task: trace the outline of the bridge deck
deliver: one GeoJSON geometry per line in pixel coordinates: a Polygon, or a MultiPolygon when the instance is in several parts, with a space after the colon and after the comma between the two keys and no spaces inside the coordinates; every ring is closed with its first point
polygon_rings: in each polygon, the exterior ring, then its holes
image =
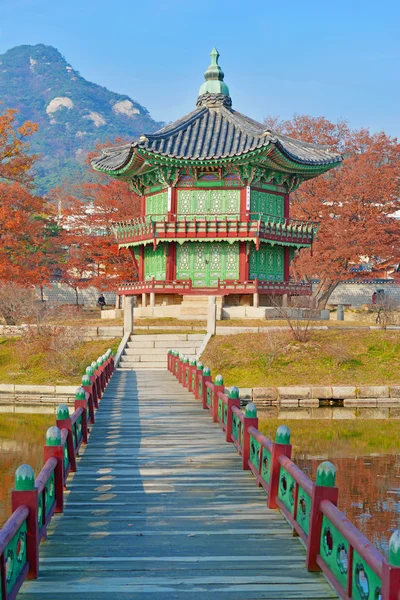
{"type": "Polygon", "coordinates": [[[305,569],[305,552],[279,513],[266,508],[264,492],[256,487],[250,473],[241,471],[241,462],[231,445],[225,443],[217,425],[211,423],[208,415],[168,372],[116,371],[101,402],[89,444],[81,457],[77,473],[69,483],[65,514],[52,520],[48,541],[42,545],[40,579],[24,583],[18,598],[25,600],[79,600],[176,599],[205,600],[290,599],[294,598],[325,599],[337,597],[319,573],[308,573],[305,569]]]}

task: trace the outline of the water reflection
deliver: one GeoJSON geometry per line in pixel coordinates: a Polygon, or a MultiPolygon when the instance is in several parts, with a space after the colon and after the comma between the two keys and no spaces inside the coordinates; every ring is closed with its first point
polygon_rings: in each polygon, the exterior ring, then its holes
{"type": "Polygon", "coordinates": [[[334,450],[325,456],[313,457],[304,452],[298,451],[294,455],[294,462],[315,481],[316,471],[321,460],[331,460],[337,468],[337,485],[339,489],[339,507],[346,515],[377,548],[387,556],[388,542],[392,532],[400,526],[400,454],[388,455],[375,455],[356,457],[335,457],[334,450]]]}

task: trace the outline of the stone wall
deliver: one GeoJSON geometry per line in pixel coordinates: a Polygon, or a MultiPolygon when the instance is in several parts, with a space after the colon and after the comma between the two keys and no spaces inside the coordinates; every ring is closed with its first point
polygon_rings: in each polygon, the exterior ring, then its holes
{"type": "Polygon", "coordinates": [[[337,304],[350,304],[352,307],[359,308],[366,304],[371,304],[371,301],[373,292],[379,289],[383,289],[386,297],[393,298],[400,306],[400,285],[392,283],[343,283],[338,286],[331,296],[328,303],[337,304]]]}
{"type": "MultiPolygon", "coordinates": [[[[112,339],[124,336],[123,335],[123,325],[119,326],[81,327],[80,329],[82,336],[82,341],[86,341],[98,339],[112,339]]],[[[10,326],[0,325],[0,336],[10,337],[23,335],[28,326],[24,325],[14,326],[10,326]]]]}
{"type": "Polygon", "coordinates": [[[74,410],[75,394],[78,385],[70,386],[28,385],[0,384],[0,413],[17,413],[56,414],[57,406],[61,403],[67,404],[71,414],[74,410]]]}
{"type": "MultiPolygon", "coordinates": [[[[55,304],[76,304],[76,299],[75,290],[64,284],[55,282],[49,286],[44,288],[44,300],[48,301],[50,305],[55,304]]],[[[91,306],[96,306],[100,291],[92,286],[78,291],[78,301],[80,305],[91,306]]],[[[107,305],[115,306],[116,298],[115,292],[109,292],[103,291],[107,305]]],[[[40,289],[36,289],[38,297],[40,297],[40,289]]]]}
{"type": "Polygon", "coordinates": [[[400,385],[380,386],[299,386],[277,387],[253,388],[251,394],[253,402],[259,407],[276,405],[282,407],[318,407],[322,404],[341,404],[345,407],[375,408],[380,406],[400,408],[400,385]]]}

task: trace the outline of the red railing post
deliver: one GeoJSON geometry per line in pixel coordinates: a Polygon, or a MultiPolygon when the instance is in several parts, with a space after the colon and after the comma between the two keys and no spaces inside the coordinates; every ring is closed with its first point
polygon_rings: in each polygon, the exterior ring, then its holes
{"type": "Polygon", "coordinates": [[[400,596],[400,530],[396,530],[392,535],[389,542],[389,555],[388,560],[384,560],[382,571],[382,600],[399,600],[400,596]]]}
{"type": "Polygon", "coordinates": [[[199,391],[199,387],[202,381],[202,377],[203,369],[204,367],[202,362],[198,362],[196,367],[195,382],[195,386],[194,395],[196,399],[200,399],[199,391]]]}
{"type": "Polygon", "coordinates": [[[227,400],[227,418],[225,434],[225,442],[232,442],[232,407],[235,406],[240,409],[240,404],[239,389],[235,386],[233,386],[230,391],[227,400]]]}
{"type": "Polygon", "coordinates": [[[214,387],[213,394],[211,400],[212,405],[211,410],[212,418],[213,422],[218,422],[218,413],[219,397],[219,393],[224,394],[225,388],[223,378],[221,375],[217,375],[214,383],[214,387]]]}
{"type": "Polygon", "coordinates": [[[243,422],[242,445],[242,470],[250,470],[249,464],[250,452],[250,435],[248,431],[248,427],[253,427],[257,429],[258,425],[257,409],[254,403],[251,402],[246,405],[245,416],[243,422]]]}
{"type": "Polygon", "coordinates": [[[193,386],[193,376],[195,375],[197,362],[196,359],[192,359],[190,362],[189,367],[189,379],[188,390],[189,392],[193,392],[194,391],[193,386]]]}
{"type": "Polygon", "coordinates": [[[278,508],[276,501],[276,497],[278,496],[278,492],[280,476],[280,466],[279,457],[283,455],[291,458],[292,447],[290,443],[290,431],[288,427],[282,424],[277,430],[275,442],[272,442],[272,447],[270,471],[270,475],[267,493],[267,506],[274,509],[278,508]]]}
{"type": "Polygon", "coordinates": [[[325,461],[318,466],[315,485],[313,486],[310,515],[310,524],[307,544],[306,567],[309,571],[319,571],[320,569],[316,561],[320,548],[322,521],[323,516],[320,507],[320,503],[324,500],[328,500],[336,506],[338,497],[338,489],[335,485],[336,473],[336,469],[334,465],[328,461],[325,461]]]}
{"type": "Polygon", "coordinates": [[[79,408],[83,408],[82,421],[82,439],[83,443],[87,444],[88,440],[88,402],[87,393],[83,387],[78,387],[76,391],[75,400],[75,411],[79,408]]]}
{"type": "Polygon", "coordinates": [[[67,448],[70,465],[70,472],[76,472],[76,460],[74,443],[72,425],[68,407],[64,404],[60,404],[57,408],[57,418],[56,423],[58,428],[61,430],[64,428],[68,430],[67,444],[67,448]]]}
{"type": "Polygon", "coordinates": [[[53,457],[57,459],[57,465],[54,472],[55,482],[55,496],[56,502],[55,513],[63,513],[64,487],[64,479],[63,446],[61,443],[61,432],[59,428],[55,426],[48,428],[46,435],[46,444],[44,448],[44,464],[48,459],[53,457]]]}
{"type": "Polygon", "coordinates": [[[207,389],[206,382],[210,382],[212,381],[210,368],[208,367],[204,367],[202,373],[202,408],[207,410],[208,409],[207,400],[207,389]]]}
{"type": "Polygon", "coordinates": [[[27,576],[29,578],[37,578],[39,571],[39,558],[38,513],[38,491],[35,487],[35,477],[33,469],[29,465],[25,464],[17,468],[15,475],[15,488],[12,492],[11,498],[12,500],[12,513],[20,506],[27,506],[29,509],[29,514],[27,518],[26,549],[26,556],[29,563],[29,570],[27,576]]]}

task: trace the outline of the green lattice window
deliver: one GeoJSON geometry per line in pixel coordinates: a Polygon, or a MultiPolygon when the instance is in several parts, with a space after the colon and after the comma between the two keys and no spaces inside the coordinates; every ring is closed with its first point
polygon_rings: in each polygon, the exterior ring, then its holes
{"type": "Polygon", "coordinates": [[[217,215],[239,215],[240,211],[240,191],[232,189],[214,190],[197,189],[195,190],[178,190],[178,218],[185,218],[189,219],[195,216],[209,218],[213,218],[217,215]]]}
{"type": "Polygon", "coordinates": [[[164,244],[158,244],[158,245],[155,251],[152,245],[145,246],[144,251],[145,280],[151,280],[153,277],[157,280],[165,280],[166,276],[166,256],[165,251],[166,249],[164,244]]]}
{"type": "Polygon", "coordinates": [[[191,279],[194,286],[201,287],[216,286],[219,280],[231,280],[239,278],[239,245],[237,242],[230,244],[227,242],[211,242],[195,243],[188,242],[177,246],[177,279],[191,279]]]}
{"type": "Polygon", "coordinates": [[[284,196],[256,190],[251,190],[250,195],[250,211],[255,219],[260,215],[269,215],[279,217],[284,217],[284,196]]]}
{"type": "Polygon", "coordinates": [[[250,279],[266,280],[271,281],[284,281],[284,246],[272,246],[269,244],[261,244],[258,252],[253,244],[250,253],[250,279]]]}
{"type": "Polygon", "coordinates": [[[162,220],[167,215],[168,211],[168,191],[166,191],[161,193],[152,195],[146,197],[146,215],[152,215],[154,220],[162,220]]]}

